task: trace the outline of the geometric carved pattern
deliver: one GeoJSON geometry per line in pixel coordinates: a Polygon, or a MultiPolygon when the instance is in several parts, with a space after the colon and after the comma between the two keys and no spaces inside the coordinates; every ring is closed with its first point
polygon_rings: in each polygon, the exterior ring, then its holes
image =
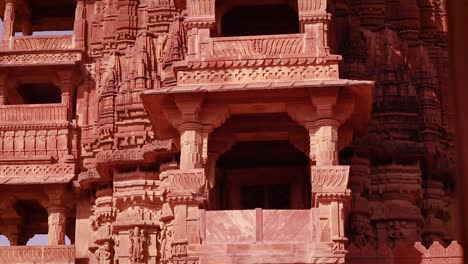
{"type": "Polygon", "coordinates": [[[13,246],[11,247],[0,247],[0,264],[15,263],[52,263],[69,264],[75,263],[75,246],[30,246],[26,247],[20,246],[13,246]]]}
{"type": "Polygon", "coordinates": [[[78,52],[61,52],[59,53],[51,53],[29,54],[16,54],[12,55],[6,54],[2,54],[0,57],[0,65],[5,65],[14,66],[16,65],[21,66],[25,64],[33,65],[36,64],[45,65],[49,64],[51,65],[70,64],[74,64],[79,61],[81,61],[82,55],[78,52]]]}
{"type": "MultiPolygon", "coordinates": [[[[200,70],[187,72],[183,71],[178,71],[178,84],[189,84],[212,83],[248,82],[271,80],[292,80],[315,79],[338,79],[338,64],[331,64],[329,65],[315,65],[293,66],[270,66],[256,67],[212,69],[200,70]]],[[[271,60],[272,64],[275,60],[271,60]]]]}
{"type": "MultiPolygon", "coordinates": [[[[58,164],[42,165],[0,165],[0,180],[3,178],[11,178],[12,176],[21,177],[26,177],[36,178],[41,181],[50,176],[55,176],[60,179],[69,175],[73,176],[75,172],[75,165],[71,164],[57,163],[58,164]]],[[[22,180],[27,181],[27,178],[22,180]]]]}
{"type": "Polygon", "coordinates": [[[4,105],[0,106],[0,122],[4,123],[13,122],[22,122],[20,121],[29,122],[52,121],[63,121],[67,120],[67,111],[68,107],[64,104],[58,103],[59,104],[25,105],[4,105]]]}

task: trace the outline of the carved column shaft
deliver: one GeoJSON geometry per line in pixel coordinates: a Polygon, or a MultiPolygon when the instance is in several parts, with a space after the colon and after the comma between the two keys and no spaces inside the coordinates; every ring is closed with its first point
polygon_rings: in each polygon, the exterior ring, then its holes
{"type": "Polygon", "coordinates": [[[84,48],[85,37],[86,27],[86,11],[85,7],[84,0],[77,0],[77,4],[75,14],[74,29],[73,40],[73,44],[74,48],[84,48]]]}
{"type": "Polygon", "coordinates": [[[15,11],[15,0],[6,0],[6,4],[4,13],[3,26],[2,42],[4,46],[8,45],[9,39],[13,36],[14,32],[15,11]]]}
{"type": "Polygon", "coordinates": [[[179,128],[181,135],[180,143],[181,147],[180,166],[180,170],[187,170],[199,168],[203,168],[203,160],[202,156],[203,150],[203,140],[202,125],[195,123],[187,123],[180,126],[179,128]]]}
{"type": "Polygon", "coordinates": [[[6,100],[7,93],[6,80],[6,74],[0,74],[0,105],[4,105],[6,100]]]}
{"type": "Polygon", "coordinates": [[[48,245],[65,245],[65,239],[66,217],[66,208],[62,206],[52,206],[48,208],[48,245]]]}

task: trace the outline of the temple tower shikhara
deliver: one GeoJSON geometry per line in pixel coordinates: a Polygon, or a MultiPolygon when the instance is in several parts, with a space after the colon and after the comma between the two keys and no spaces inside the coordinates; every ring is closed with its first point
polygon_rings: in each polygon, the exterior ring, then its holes
{"type": "Polygon", "coordinates": [[[187,264],[222,263],[421,263],[435,259],[449,263],[462,263],[461,246],[457,243],[458,221],[453,158],[452,106],[448,94],[445,1],[413,0],[25,0],[0,0],[3,27],[0,51],[0,234],[9,239],[10,247],[0,247],[0,263],[187,264]],[[25,246],[34,234],[48,234],[46,246],[25,246]],[[72,245],[64,245],[67,237],[72,245]]]}

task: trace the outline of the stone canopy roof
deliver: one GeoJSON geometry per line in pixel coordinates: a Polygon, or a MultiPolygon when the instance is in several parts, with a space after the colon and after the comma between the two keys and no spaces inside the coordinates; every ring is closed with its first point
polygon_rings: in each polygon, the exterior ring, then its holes
{"type": "MultiPolygon", "coordinates": [[[[41,0],[15,0],[16,17],[17,23],[15,23],[15,32],[22,32],[22,22],[26,19],[30,17],[33,31],[52,31],[73,30],[73,25],[76,5],[76,1],[72,0],[49,0],[45,1],[41,0]]],[[[4,20],[5,0],[0,0],[0,18],[4,20]]]]}

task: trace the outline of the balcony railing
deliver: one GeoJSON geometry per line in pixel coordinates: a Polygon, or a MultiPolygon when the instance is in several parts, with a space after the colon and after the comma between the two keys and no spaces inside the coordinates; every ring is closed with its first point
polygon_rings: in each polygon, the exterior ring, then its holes
{"type": "Polygon", "coordinates": [[[26,122],[33,123],[39,122],[62,121],[67,121],[67,111],[68,113],[67,105],[63,104],[31,104],[29,105],[0,105],[0,124],[3,123],[26,122]]]}
{"type": "Polygon", "coordinates": [[[28,36],[12,37],[11,43],[8,49],[14,51],[55,51],[66,50],[72,48],[72,35],[62,35],[58,36],[28,36]]]}
{"type": "Polygon", "coordinates": [[[70,126],[68,116],[68,108],[66,104],[42,104],[40,105],[33,104],[29,105],[0,105],[0,160],[14,158],[15,160],[27,157],[41,157],[50,161],[50,157],[56,158],[70,154],[73,137],[73,128],[70,126]]]}
{"type": "Polygon", "coordinates": [[[75,246],[12,246],[10,247],[0,247],[0,264],[15,263],[58,263],[62,264],[75,263],[75,246]]]}
{"type": "Polygon", "coordinates": [[[210,56],[214,57],[235,57],[258,56],[281,55],[298,55],[304,53],[304,34],[288,34],[286,35],[249,36],[241,37],[223,37],[211,38],[211,43],[212,47],[210,56]]]}
{"type": "Polygon", "coordinates": [[[251,210],[202,211],[201,212],[201,221],[202,243],[206,244],[241,243],[262,243],[289,242],[307,243],[319,241],[319,214],[318,209],[314,208],[309,210],[265,210],[261,209],[251,210]]]}

